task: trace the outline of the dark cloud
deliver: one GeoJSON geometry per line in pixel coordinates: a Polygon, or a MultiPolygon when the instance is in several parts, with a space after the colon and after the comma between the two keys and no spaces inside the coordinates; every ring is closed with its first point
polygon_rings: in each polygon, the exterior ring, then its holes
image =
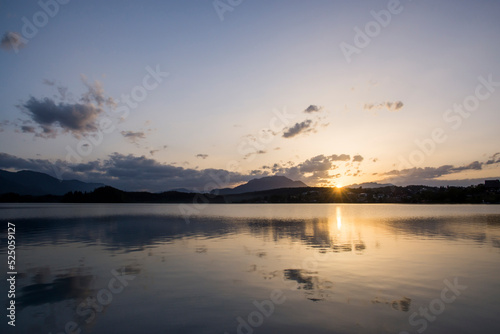
{"type": "Polygon", "coordinates": [[[26,44],[27,40],[24,39],[19,33],[13,32],[6,32],[2,38],[0,43],[0,47],[5,50],[9,51],[13,50],[17,51],[19,49],[23,48],[26,44]]]}
{"type": "Polygon", "coordinates": [[[315,105],[311,105],[305,109],[304,112],[307,113],[319,112],[322,108],[315,105]]]}
{"type": "Polygon", "coordinates": [[[305,161],[299,165],[300,171],[303,173],[310,173],[320,171],[327,171],[332,168],[332,163],[330,158],[323,155],[319,155],[317,156],[312,158],[305,161]]]}
{"type": "Polygon", "coordinates": [[[4,153],[0,153],[0,169],[7,169],[20,170],[27,169],[45,173],[57,177],[57,173],[63,173],[63,179],[76,179],[88,182],[100,182],[124,190],[146,190],[154,192],[159,192],[181,187],[194,188],[204,191],[205,186],[209,188],[215,187],[219,188],[230,187],[247,181],[266,173],[243,174],[220,169],[209,169],[199,170],[175,166],[162,163],[144,156],[125,155],[114,153],[104,160],[96,160],[81,164],[72,164],[59,160],[52,162],[48,160],[36,159],[25,159],[4,153]]]}
{"type": "Polygon", "coordinates": [[[452,165],[444,165],[437,167],[430,167],[418,168],[416,167],[408,169],[398,170],[393,170],[382,174],[384,177],[383,181],[390,181],[391,183],[403,185],[414,184],[430,184],[428,181],[434,180],[440,177],[470,170],[481,170],[485,163],[475,161],[465,165],[456,167],[452,165]]]}
{"type": "MultiPolygon", "coordinates": [[[[54,170],[54,163],[47,160],[41,159],[25,159],[21,158],[5,153],[0,153],[0,169],[28,170],[32,170],[46,173],[53,174],[54,170]]],[[[59,160],[58,164],[62,163],[59,160]]]]}
{"type": "Polygon", "coordinates": [[[286,129],[285,130],[282,136],[285,138],[291,138],[301,133],[305,133],[311,131],[312,120],[305,120],[305,121],[298,123],[291,127],[286,129]]]}
{"type": "Polygon", "coordinates": [[[32,121],[39,125],[42,131],[38,133],[39,136],[47,138],[56,136],[58,132],[58,128],[62,128],[64,132],[69,132],[78,137],[84,134],[95,132],[97,129],[97,122],[98,116],[104,111],[91,104],[82,104],[78,103],[74,104],[58,103],[49,98],[45,98],[41,100],[31,97],[23,106],[32,121]]]}
{"type": "Polygon", "coordinates": [[[264,150],[259,150],[251,153],[246,154],[244,157],[244,159],[248,159],[250,156],[260,154],[265,154],[268,152],[264,150]]]}
{"type": "Polygon", "coordinates": [[[496,153],[492,156],[489,158],[489,160],[484,164],[489,165],[499,163],[500,163],[500,152],[497,152],[499,153],[496,153]]]}
{"type": "MultiPolygon", "coordinates": [[[[98,130],[98,120],[100,115],[104,113],[103,107],[107,107],[111,108],[115,105],[113,99],[106,97],[100,83],[96,82],[92,85],[87,82],[85,78],[82,78],[87,90],[77,102],[70,102],[66,101],[67,88],[63,87],[57,87],[60,97],[60,102],[48,97],[40,98],[30,97],[28,101],[22,104],[19,108],[31,119],[28,121],[24,121],[20,131],[24,132],[35,133],[36,136],[46,138],[55,138],[61,131],[64,133],[69,133],[78,138],[84,135],[94,133],[98,130]]],[[[56,84],[51,81],[46,81],[45,84],[52,85],[56,84]]]]}
{"type": "Polygon", "coordinates": [[[345,163],[350,160],[350,155],[344,154],[336,155],[329,155],[331,156],[319,155],[306,160],[296,165],[294,163],[290,162],[286,164],[275,164],[272,166],[263,166],[262,169],[270,169],[274,174],[283,175],[295,180],[301,180],[309,184],[327,184],[334,176],[330,175],[330,171],[336,170],[340,167],[332,163],[334,162],[341,161],[345,163]]]}
{"type": "Polygon", "coordinates": [[[356,155],[354,156],[352,161],[355,162],[361,162],[365,159],[360,155],[356,155]]]}
{"type": "Polygon", "coordinates": [[[481,170],[483,165],[484,164],[479,162],[479,161],[475,161],[465,166],[453,168],[453,172],[457,172],[465,170],[481,170]]]}
{"type": "Polygon", "coordinates": [[[120,131],[121,135],[133,143],[137,143],[139,139],[144,139],[146,138],[145,133],[141,131],[137,132],[129,131],[120,131]]]}
{"type": "Polygon", "coordinates": [[[20,127],[21,131],[24,133],[36,133],[36,131],[35,127],[31,126],[24,125],[20,127]]]}
{"type": "Polygon", "coordinates": [[[254,178],[270,175],[284,175],[294,180],[301,180],[312,185],[329,182],[334,177],[328,174],[339,167],[332,163],[345,154],[328,156],[320,155],[305,160],[297,165],[290,161],[285,163],[276,163],[270,166],[265,166],[247,173],[230,171],[221,169],[202,169],[202,170],[162,163],[154,159],[143,156],[126,155],[114,153],[105,158],[78,164],[73,164],[62,160],[53,161],[38,159],[25,159],[4,153],[0,153],[0,169],[18,170],[27,169],[46,173],[53,176],[68,179],[76,179],[88,182],[100,182],[124,190],[145,190],[157,192],[179,187],[196,188],[203,192],[205,187],[212,188],[218,188],[231,187],[248,181],[254,178]]]}
{"type": "Polygon", "coordinates": [[[377,104],[365,104],[364,107],[365,110],[373,110],[386,109],[390,111],[398,111],[404,107],[404,105],[402,101],[395,101],[393,102],[387,101],[377,104]]]}
{"type": "Polygon", "coordinates": [[[206,154],[197,154],[196,157],[199,158],[204,159],[208,158],[208,155],[206,154]]]}

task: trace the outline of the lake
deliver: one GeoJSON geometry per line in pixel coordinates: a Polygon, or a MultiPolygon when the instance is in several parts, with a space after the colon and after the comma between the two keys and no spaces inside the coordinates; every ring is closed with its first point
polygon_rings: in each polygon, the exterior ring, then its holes
{"type": "MultiPolygon", "coordinates": [[[[3,316],[1,333],[342,333],[500,333],[500,206],[474,205],[265,204],[247,205],[213,204],[199,207],[185,215],[185,207],[173,204],[0,204],[0,215],[2,222],[1,247],[2,261],[7,262],[7,222],[16,226],[16,328],[7,325],[8,318],[3,316]]],[[[4,278],[1,292],[5,299],[9,285],[4,278]]]]}

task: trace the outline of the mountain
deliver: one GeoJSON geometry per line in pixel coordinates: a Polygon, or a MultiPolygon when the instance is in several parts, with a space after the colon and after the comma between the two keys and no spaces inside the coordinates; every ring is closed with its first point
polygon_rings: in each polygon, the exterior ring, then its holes
{"type": "Polygon", "coordinates": [[[395,186],[392,184],[381,184],[374,182],[367,182],[369,183],[354,184],[344,187],[347,188],[361,188],[359,187],[366,189],[379,188],[384,187],[395,186]]]}
{"type": "Polygon", "coordinates": [[[0,194],[11,193],[15,193],[21,195],[30,195],[34,196],[49,195],[63,195],[71,191],[90,192],[97,188],[104,186],[104,184],[96,183],[87,183],[76,180],[59,180],[47,174],[25,170],[17,172],[11,172],[0,170],[0,194]]]}
{"type": "Polygon", "coordinates": [[[229,195],[268,190],[284,188],[296,188],[309,187],[301,181],[294,181],[286,177],[282,176],[270,176],[261,178],[253,179],[245,184],[238,186],[234,188],[214,189],[211,193],[216,193],[218,190],[218,194],[223,195],[229,195]]]}
{"type": "Polygon", "coordinates": [[[196,193],[196,191],[187,189],[188,188],[177,188],[168,190],[169,192],[173,192],[188,193],[196,193]]]}

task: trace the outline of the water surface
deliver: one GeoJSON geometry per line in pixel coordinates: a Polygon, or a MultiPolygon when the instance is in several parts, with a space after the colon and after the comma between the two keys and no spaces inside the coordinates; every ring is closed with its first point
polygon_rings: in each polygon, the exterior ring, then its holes
{"type": "Polygon", "coordinates": [[[8,221],[16,224],[17,259],[16,328],[7,327],[4,315],[1,332],[26,333],[57,333],[74,331],[84,333],[448,333],[498,333],[500,308],[500,206],[444,205],[349,205],[321,204],[209,205],[193,212],[188,219],[180,213],[178,205],[146,204],[1,204],[0,211],[2,222],[1,253],[6,255],[6,229],[8,221]]]}

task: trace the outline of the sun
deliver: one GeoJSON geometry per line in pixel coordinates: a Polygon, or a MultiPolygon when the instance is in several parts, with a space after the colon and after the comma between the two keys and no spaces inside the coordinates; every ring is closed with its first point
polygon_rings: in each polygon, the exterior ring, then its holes
{"type": "Polygon", "coordinates": [[[336,184],[335,187],[339,189],[340,189],[344,186],[341,184],[336,184]]]}

